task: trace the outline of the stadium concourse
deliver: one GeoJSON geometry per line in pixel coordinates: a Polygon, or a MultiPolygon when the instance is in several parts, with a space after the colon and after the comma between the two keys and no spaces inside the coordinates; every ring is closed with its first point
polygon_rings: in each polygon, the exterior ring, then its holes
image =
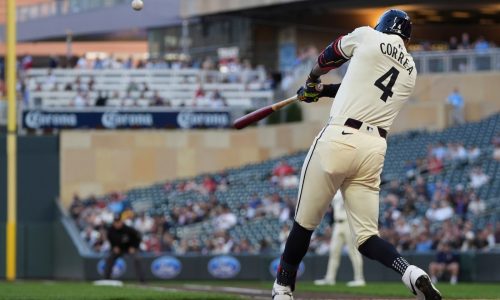
{"type": "MultiPolygon", "coordinates": [[[[109,250],[104,228],[112,221],[114,215],[121,214],[122,219],[143,234],[142,251],[157,253],[188,254],[278,254],[285,240],[293,217],[300,169],[306,153],[300,153],[220,172],[155,184],[151,186],[82,199],[75,195],[69,211],[81,231],[81,236],[94,252],[103,253],[109,250]]],[[[478,122],[452,127],[439,132],[413,131],[390,137],[381,193],[380,222],[381,235],[402,250],[426,253],[436,250],[442,242],[459,251],[489,251],[497,248],[500,241],[500,207],[498,203],[500,192],[500,113],[478,122]]],[[[328,253],[332,219],[330,210],[314,235],[309,252],[319,254],[328,253]]]]}

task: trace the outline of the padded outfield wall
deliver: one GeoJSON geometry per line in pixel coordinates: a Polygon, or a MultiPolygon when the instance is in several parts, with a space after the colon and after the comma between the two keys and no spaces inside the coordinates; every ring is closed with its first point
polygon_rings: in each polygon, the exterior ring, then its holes
{"type": "MultiPolygon", "coordinates": [[[[21,278],[51,278],[53,274],[54,259],[53,244],[53,229],[56,218],[55,202],[59,192],[59,138],[55,136],[38,137],[34,136],[23,136],[18,138],[18,155],[17,159],[18,169],[17,181],[18,185],[17,226],[17,276],[21,278]]],[[[5,277],[5,243],[6,201],[6,135],[0,135],[0,277],[5,277]]]]}

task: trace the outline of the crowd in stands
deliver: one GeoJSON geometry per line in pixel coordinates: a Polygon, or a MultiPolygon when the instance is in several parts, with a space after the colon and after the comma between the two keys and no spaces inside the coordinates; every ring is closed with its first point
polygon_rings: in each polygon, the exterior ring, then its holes
{"type": "Polygon", "coordinates": [[[437,43],[433,43],[426,41],[416,44],[411,45],[410,48],[414,51],[426,51],[443,50],[460,51],[473,50],[479,54],[485,53],[488,49],[496,47],[495,43],[492,41],[487,41],[484,36],[479,36],[474,40],[470,37],[469,33],[465,32],[459,37],[455,36],[451,36],[447,42],[437,43]]]}
{"type": "MultiPolygon", "coordinates": [[[[185,77],[181,83],[190,84],[197,87],[196,91],[186,90],[186,98],[191,98],[192,101],[186,101],[176,102],[175,106],[188,106],[219,108],[229,106],[220,90],[206,90],[203,85],[212,83],[225,84],[244,84],[246,90],[259,91],[273,90],[275,84],[272,76],[267,73],[263,66],[253,67],[248,59],[241,61],[237,59],[217,62],[210,57],[202,61],[153,59],[141,60],[134,60],[133,58],[121,59],[111,56],[96,57],[91,59],[84,56],[73,59],[74,63],[70,63],[70,67],[76,70],[170,70],[193,69],[202,71],[195,82],[185,77]]],[[[61,82],[54,74],[54,70],[69,67],[61,63],[58,58],[52,56],[46,65],[34,64],[33,56],[27,55],[20,59],[18,63],[19,75],[17,90],[25,105],[30,105],[30,94],[43,91],[56,92],[77,92],[71,102],[71,106],[77,107],[96,106],[108,106],[110,102],[113,106],[138,107],[153,106],[174,106],[171,100],[166,98],[161,91],[152,89],[148,84],[147,80],[130,79],[127,88],[122,92],[104,89],[95,87],[101,79],[91,75],[76,76],[73,82],[61,82]],[[47,75],[43,75],[43,80],[31,78],[28,72],[36,66],[48,69],[47,75]]]]}
{"type": "MultiPolygon", "coordinates": [[[[186,180],[175,183],[167,182],[162,187],[167,199],[188,193],[204,196],[203,201],[189,201],[182,205],[177,205],[164,214],[156,215],[146,212],[136,213],[125,194],[113,193],[104,198],[91,197],[83,201],[76,195],[69,210],[81,231],[82,238],[97,252],[108,251],[105,228],[118,213],[127,224],[135,227],[143,236],[142,250],[150,252],[170,252],[176,254],[198,253],[207,254],[241,254],[274,253],[283,247],[294,216],[295,199],[275,193],[254,193],[239,206],[232,207],[218,199],[220,195],[231,190],[231,185],[226,172],[203,177],[202,181],[186,180]],[[240,225],[244,226],[255,220],[266,220],[270,218],[280,221],[281,231],[272,236],[264,237],[256,244],[245,238],[234,238],[231,230],[240,225]],[[204,239],[194,236],[180,236],[173,229],[196,225],[209,226],[209,235],[204,239]]],[[[488,213],[486,202],[478,196],[476,191],[483,186],[488,185],[492,179],[482,171],[480,160],[492,158],[483,156],[483,150],[475,146],[466,147],[461,143],[439,143],[428,145],[428,157],[405,163],[405,177],[392,180],[382,186],[381,195],[380,234],[384,238],[396,245],[400,251],[408,250],[422,253],[437,250],[443,242],[456,251],[490,251],[500,240],[500,221],[478,228],[473,224],[476,218],[488,213]],[[453,186],[444,181],[429,180],[429,176],[437,176],[449,167],[470,166],[469,180],[453,186]]],[[[299,172],[284,159],[276,163],[264,179],[280,190],[297,189],[299,172]]],[[[328,224],[333,224],[333,212],[330,206],[320,227],[314,234],[311,242],[310,253],[327,254],[332,230],[328,224]]],[[[500,134],[496,134],[492,141],[494,158],[498,159],[498,149],[500,145],[500,134]]]]}

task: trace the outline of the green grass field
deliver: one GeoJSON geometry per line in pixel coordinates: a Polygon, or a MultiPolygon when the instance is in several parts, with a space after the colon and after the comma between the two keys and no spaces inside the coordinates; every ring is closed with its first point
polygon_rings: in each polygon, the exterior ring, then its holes
{"type": "Polygon", "coordinates": [[[94,286],[90,283],[50,282],[20,282],[12,283],[0,282],[0,299],[3,300],[165,300],[187,300],[204,299],[217,300],[215,299],[227,300],[242,299],[238,297],[219,294],[196,293],[190,292],[175,292],[157,291],[146,288],[140,288],[131,286],[119,287],[112,287],[94,286]]]}
{"type": "MultiPolygon", "coordinates": [[[[162,283],[156,282],[144,287],[137,286],[132,283],[121,287],[110,287],[94,286],[90,283],[60,282],[31,282],[0,283],[0,300],[7,300],[98,300],[170,300],[214,299],[227,300],[246,299],[241,297],[210,292],[197,292],[173,291],[169,289],[182,287],[186,284],[194,284],[198,286],[231,287],[253,288],[269,291],[271,284],[267,282],[241,282],[229,281],[207,282],[176,282],[162,283]]],[[[318,287],[308,282],[301,282],[298,288],[299,292],[311,292],[325,294],[331,294],[333,299],[335,295],[349,294],[362,296],[385,297],[398,297],[412,299],[408,291],[400,283],[370,283],[364,288],[349,288],[341,283],[332,287],[318,287]]],[[[445,299],[500,299],[500,284],[477,284],[464,283],[454,286],[440,283],[439,288],[443,294],[445,299]]]]}

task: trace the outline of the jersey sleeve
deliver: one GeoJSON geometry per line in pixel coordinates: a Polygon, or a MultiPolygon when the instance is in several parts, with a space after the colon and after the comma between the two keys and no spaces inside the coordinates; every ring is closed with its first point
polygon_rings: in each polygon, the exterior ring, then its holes
{"type": "Polygon", "coordinates": [[[341,37],[338,43],[338,47],[339,51],[345,59],[350,59],[353,55],[355,50],[363,41],[365,36],[370,29],[370,27],[359,27],[347,35],[341,37]]]}
{"type": "Polygon", "coordinates": [[[353,55],[354,51],[358,44],[362,43],[364,34],[369,27],[360,27],[355,30],[347,35],[338,37],[338,38],[325,48],[318,58],[318,64],[321,69],[325,70],[329,70],[334,69],[339,67],[350,59],[353,55]]]}

